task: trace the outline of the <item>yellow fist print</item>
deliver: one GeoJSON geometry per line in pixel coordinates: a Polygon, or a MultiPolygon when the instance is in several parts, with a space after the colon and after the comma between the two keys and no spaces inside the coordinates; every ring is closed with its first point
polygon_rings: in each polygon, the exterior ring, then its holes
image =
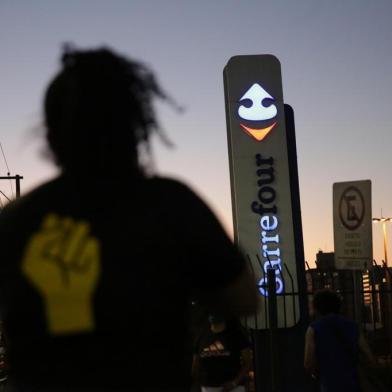
{"type": "Polygon", "coordinates": [[[53,214],[48,214],[44,219],[40,230],[32,236],[26,247],[22,262],[22,272],[32,283],[44,299],[46,315],[49,332],[54,335],[77,333],[92,331],[95,327],[93,308],[93,297],[100,274],[100,252],[99,241],[90,235],[90,226],[87,222],[77,221],[67,217],[63,218],[53,214]]]}

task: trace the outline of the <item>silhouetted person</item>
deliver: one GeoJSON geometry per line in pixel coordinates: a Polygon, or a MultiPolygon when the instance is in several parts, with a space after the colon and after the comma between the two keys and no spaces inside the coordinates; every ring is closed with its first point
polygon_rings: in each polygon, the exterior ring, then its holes
{"type": "Polygon", "coordinates": [[[209,315],[209,325],[202,331],[195,344],[192,373],[195,385],[199,385],[202,392],[245,392],[245,384],[246,378],[252,366],[252,353],[249,340],[243,328],[239,322],[235,320],[226,321],[223,317],[215,315],[209,315]]]}
{"type": "Polygon", "coordinates": [[[159,129],[153,109],[154,97],[167,99],[146,67],[103,48],[96,50],[80,51],[67,49],[62,58],[62,69],[50,84],[45,95],[44,112],[48,145],[62,173],[57,178],[39,187],[21,199],[7,206],[0,216],[0,295],[8,348],[11,382],[16,391],[186,391],[190,385],[191,353],[186,350],[188,337],[187,314],[190,301],[194,297],[210,309],[226,316],[236,316],[254,311],[256,302],[256,288],[245,266],[245,262],[207,206],[186,186],[176,181],[147,175],[142,162],[149,158],[148,142],[151,134],[159,129]]]}
{"type": "Polygon", "coordinates": [[[321,392],[360,392],[358,369],[359,352],[362,351],[372,363],[374,360],[369,348],[356,323],[343,317],[340,313],[341,302],[339,296],[334,292],[330,290],[321,290],[316,292],[313,301],[313,309],[315,313],[316,320],[310,324],[306,333],[305,348],[305,360],[304,364],[306,369],[316,374],[319,381],[321,392]]]}

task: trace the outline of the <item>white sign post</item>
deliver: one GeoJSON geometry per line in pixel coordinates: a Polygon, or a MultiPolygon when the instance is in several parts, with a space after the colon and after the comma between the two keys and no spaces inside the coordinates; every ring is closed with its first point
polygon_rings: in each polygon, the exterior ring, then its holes
{"type": "Polygon", "coordinates": [[[298,292],[297,265],[290,176],[290,166],[297,163],[289,160],[288,143],[280,64],[277,58],[271,55],[233,56],[225,67],[224,76],[227,123],[235,241],[251,260],[260,291],[260,310],[254,325],[255,329],[268,328],[268,321],[265,316],[268,299],[268,270],[274,270],[277,305],[278,327],[283,328],[293,327],[299,320],[299,302],[297,297],[293,296],[287,301],[283,294],[298,292]]]}
{"type": "Polygon", "coordinates": [[[355,270],[362,270],[371,268],[373,256],[372,241],[372,223],[371,200],[371,180],[363,180],[361,181],[341,182],[333,184],[333,210],[334,232],[335,262],[336,269],[355,270]]]}

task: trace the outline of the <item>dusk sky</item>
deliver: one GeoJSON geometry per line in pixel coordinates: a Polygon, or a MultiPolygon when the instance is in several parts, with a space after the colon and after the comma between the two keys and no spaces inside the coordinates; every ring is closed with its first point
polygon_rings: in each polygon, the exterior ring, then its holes
{"type": "MultiPolygon", "coordinates": [[[[333,251],[332,186],[334,182],[367,179],[372,181],[373,217],[392,216],[391,148],[392,144],[391,104],[392,100],[392,0],[386,0],[241,0],[180,0],[76,1],[38,0],[32,1],[0,0],[0,138],[12,174],[23,174],[22,191],[26,192],[57,174],[54,165],[42,157],[43,142],[39,129],[42,122],[41,105],[44,89],[58,68],[61,45],[69,41],[82,48],[103,45],[109,46],[128,56],[143,60],[155,71],[162,86],[186,110],[181,114],[167,106],[159,106],[159,117],[164,130],[177,147],[168,149],[154,139],[153,147],[158,173],[183,180],[201,195],[210,205],[228,231],[232,231],[230,188],[222,71],[230,57],[241,54],[274,54],[281,61],[284,99],[295,111],[298,162],[305,254],[305,259],[312,263],[318,250],[333,251]]],[[[374,225],[374,256],[379,262],[383,257],[381,227],[374,225]]],[[[0,189],[11,197],[12,191],[8,181],[1,181],[0,189]]],[[[0,156],[0,175],[5,175],[7,171],[4,161],[0,156]]]]}

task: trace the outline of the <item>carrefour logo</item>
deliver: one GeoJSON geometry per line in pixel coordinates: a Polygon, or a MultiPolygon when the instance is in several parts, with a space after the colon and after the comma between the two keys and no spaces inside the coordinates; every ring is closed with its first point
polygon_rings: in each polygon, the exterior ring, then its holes
{"type": "Polygon", "coordinates": [[[268,125],[261,127],[251,127],[242,123],[239,124],[244,130],[248,134],[258,141],[263,140],[275,126],[277,123],[276,121],[271,124],[269,120],[271,120],[275,118],[277,114],[277,106],[272,102],[276,100],[258,83],[254,83],[239,100],[241,104],[238,110],[238,114],[241,119],[254,122],[268,122],[268,125]]]}

